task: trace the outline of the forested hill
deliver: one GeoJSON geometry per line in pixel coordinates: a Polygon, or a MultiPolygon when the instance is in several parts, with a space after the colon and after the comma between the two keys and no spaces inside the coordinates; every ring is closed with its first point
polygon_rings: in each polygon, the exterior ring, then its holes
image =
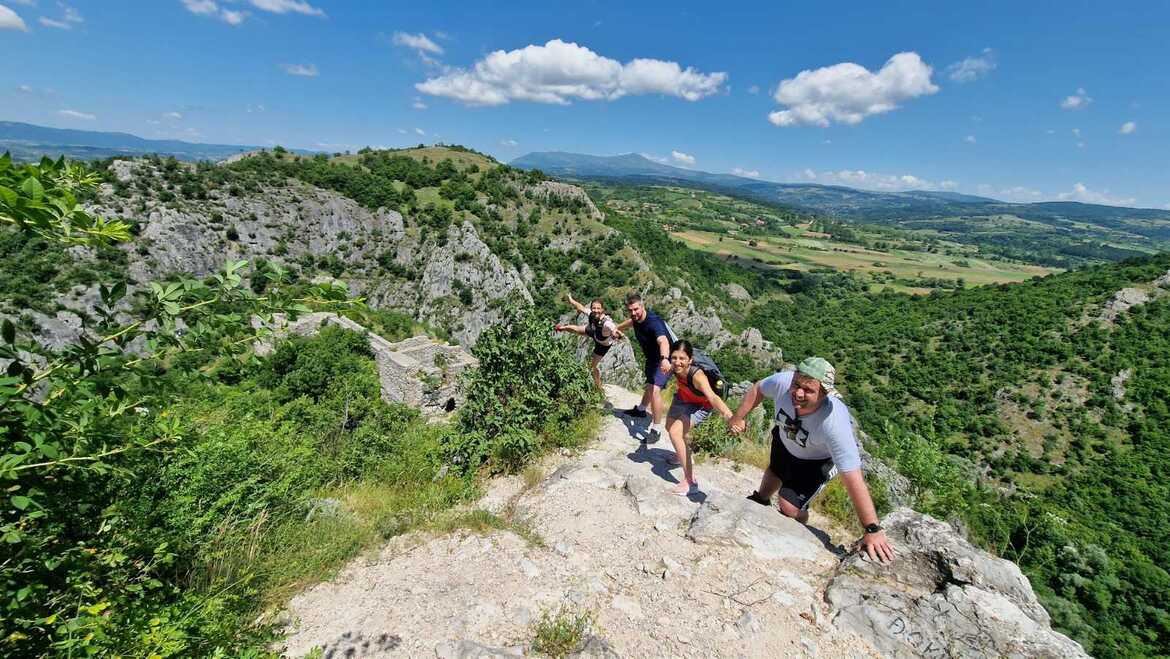
{"type": "MultiPolygon", "coordinates": [[[[1170,545],[1170,376],[1170,253],[1157,256],[1080,270],[1026,282],[917,297],[894,294],[867,296],[829,285],[796,296],[791,305],[771,304],[755,306],[747,319],[794,359],[813,354],[827,356],[837,367],[853,410],[875,439],[876,451],[897,465],[918,487],[921,510],[966,521],[973,538],[1023,566],[1055,623],[1100,657],[1170,655],[1170,574],[1170,545]],[[1130,286],[1152,298],[1119,314],[1114,295],[1130,286]]],[[[1143,295],[1130,291],[1127,299],[1140,300],[1143,295]]]]}

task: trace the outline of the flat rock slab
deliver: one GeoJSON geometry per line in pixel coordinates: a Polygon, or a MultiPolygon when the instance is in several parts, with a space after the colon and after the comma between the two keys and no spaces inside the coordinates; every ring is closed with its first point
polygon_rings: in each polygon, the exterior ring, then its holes
{"type": "Polygon", "coordinates": [[[706,500],[693,515],[687,535],[694,543],[746,547],[763,559],[796,559],[813,561],[825,554],[824,545],[807,527],[781,514],[770,506],[763,506],[744,498],[716,493],[706,500]]]}

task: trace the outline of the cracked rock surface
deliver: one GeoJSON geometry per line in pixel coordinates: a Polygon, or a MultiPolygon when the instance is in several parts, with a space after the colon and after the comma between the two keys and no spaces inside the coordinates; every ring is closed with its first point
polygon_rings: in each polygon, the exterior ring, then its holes
{"type": "Polygon", "coordinates": [[[1036,599],[1028,581],[1015,564],[973,547],[947,524],[909,509],[899,509],[882,520],[885,531],[898,552],[898,560],[890,566],[883,566],[855,554],[845,559],[825,590],[835,625],[864,635],[884,656],[909,657],[975,657],[998,656],[1027,657],[1087,657],[1080,645],[1049,627],[1049,616],[1036,599]]]}

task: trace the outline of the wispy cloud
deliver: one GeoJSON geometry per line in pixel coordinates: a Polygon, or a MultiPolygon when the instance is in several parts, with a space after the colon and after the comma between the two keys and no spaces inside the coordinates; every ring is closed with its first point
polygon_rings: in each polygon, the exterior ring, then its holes
{"type": "Polygon", "coordinates": [[[166,118],[176,120],[183,120],[183,115],[179,112],[171,111],[173,112],[169,112],[162,114],[166,118]]]}
{"type": "Polygon", "coordinates": [[[509,139],[504,139],[500,140],[500,145],[508,147],[515,147],[519,144],[516,140],[508,138],[509,139]]]}
{"type": "Polygon", "coordinates": [[[826,127],[835,122],[852,125],[860,123],[866,117],[895,110],[900,103],[937,92],[939,88],[931,82],[932,69],[914,52],[903,52],[893,56],[876,72],[872,72],[857,64],[849,62],[841,63],[819,69],[802,71],[795,77],[781,82],[774,95],[776,101],[788,108],[768,114],[769,121],[777,126],[813,125],[826,127]]]}
{"type": "Polygon", "coordinates": [[[697,159],[692,155],[675,150],[671,150],[671,158],[676,162],[688,166],[693,166],[697,159]]]}
{"type": "Polygon", "coordinates": [[[213,0],[181,0],[184,7],[190,12],[197,15],[212,17],[233,26],[237,26],[241,24],[246,20],[248,13],[244,11],[234,10],[230,10],[226,8],[222,8],[213,0]]]}
{"type": "Polygon", "coordinates": [[[426,133],[423,129],[415,127],[414,130],[415,134],[419,135],[420,136],[424,136],[427,134],[426,133]]]}
{"type": "Polygon", "coordinates": [[[84,22],[84,19],[78,11],[73,7],[59,1],[57,5],[61,12],[60,19],[53,19],[43,16],[39,18],[39,23],[44,26],[56,29],[71,30],[74,25],[78,25],[84,22]]]}
{"type": "Polygon", "coordinates": [[[1071,191],[1058,194],[1057,198],[1061,200],[1097,204],[1119,206],[1131,206],[1136,203],[1136,199],[1132,197],[1117,197],[1111,194],[1109,190],[1099,191],[1091,190],[1081,182],[1077,182],[1071,191]]]}
{"type": "Polygon", "coordinates": [[[423,33],[412,34],[401,32],[394,32],[392,36],[392,43],[395,45],[439,55],[444,53],[443,48],[433,41],[423,33]]]}
{"type": "Polygon", "coordinates": [[[250,4],[254,7],[261,10],[279,14],[294,13],[313,16],[324,17],[326,13],[319,8],[313,6],[306,2],[298,0],[249,0],[250,4]]]}
{"type": "Polygon", "coordinates": [[[758,85],[751,85],[747,90],[748,93],[754,95],[758,94],[761,90],[758,85]]]}
{"type": "Polygon", "coordinates": [[[1123,123],[1119,130],[1120,133],[1126,135],[1132,134],[1137,130],[1137,126],[1136,122],[1132,121],[1128,121],[1123,123]]]}
{"type": "Polygon", "coordinates": [[[16,12],[4,5],[0,5],[0,30],[10,29],[11,30],[28,31],[27,25],[24,21],[16,12]]]}
{"type": "Polygon", "coordinates": [[[317,77],[319,74],[317,67],[312,64],[307,65],[299,64],[287,64],[282,68],[290,75],[306,77],[317,77]]]}
{"type": "Polygon", "coordinates": [[[428,108],[426,104],[421,98],[415,97],[411,105],[413,109],[418,110],[424,110],[428,108]]]}
{"type": "Polygon", "coordinates": [[[964,142],[971,144],[973,144],[977,143],[977,138],[973,135],[968,135],[964,138],[964,142]]]}
{"type": "Polygon", "coordinates": [[[1078,110],[1088,106],[1094,100],[1088,96],[1084,88],[1078,88],[1075,94],[1066,97],[1060,102],[1060,107],[1067,110],[1078,110]]]}
{"type": "Polygon", "coordinates": [[[950,80],[960,83],[967,83],[972,82],[987,75],[996,68],[997,64],[994,51],[990,48],[985,48],[980,55],[966,58],[947,67],[946,73],[950,80]]]}
{"type": "Polygon", "coordinates": [[[718,92],[728,76],[724,73],[702,73],[690,67],[684,69],[676,62],[651,59],[635,59],[623,64],[577,44],[554,39],[543,45],[529,45],[518,50],[492,52],[469,68],[451,68],[441,75],[416,84],[417,89],[426,94],[450,98],[468,105],[493,106],[519,101],[566,105],[576,99],[594,101],[601,100],[612,101],[628,95],[662,94],[695,101],[718,92]]]}
{"type": "Polygon", "coordinates": [[[738,167],[732,169],[731,174],[738,176],[752,178],[759,178],[761,173],[757,170],[750,170],[738,167]]]}
{"type": "MultiPolygon", "coordinates": [[[[910,174],[894,175],[872,172],[864,170],[843,170],[817,172],[811,169],[804,169],[797,178],[828,185],[841,185],[858,188],[879,191],[932,190],[943,189],[941,185],[926,179],[910,174]]],[[[950,184],[955,185],[952,180],[950,184]]]]}
{"type": "Polygon", "coordinates": [[[56,113],[60,116],[73,119],[86,120],[94,120],[97,118],[94,114],[68,109],[59,111],[56,113]]]}

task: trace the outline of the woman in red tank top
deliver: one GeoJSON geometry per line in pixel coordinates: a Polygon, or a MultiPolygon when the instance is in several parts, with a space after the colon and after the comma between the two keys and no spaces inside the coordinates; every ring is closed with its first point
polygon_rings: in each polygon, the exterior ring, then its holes
{"type": "Polygon", "coordinates": [[[713,408],[718,410],[725,420],[731,420],[733,412],[713,389],[704,371],[693,364],[694,349],[689,341],[679,339],[672,345],[670,359],[677,389],[667,416],[666,428],[676,453],[678,463],[683,467],[684,477],[672,491],[679,496],[686,496],[698,492],[698,483],[694,476],[692,453],[689,446],[692,430],[709,416],[713,408]]]}

